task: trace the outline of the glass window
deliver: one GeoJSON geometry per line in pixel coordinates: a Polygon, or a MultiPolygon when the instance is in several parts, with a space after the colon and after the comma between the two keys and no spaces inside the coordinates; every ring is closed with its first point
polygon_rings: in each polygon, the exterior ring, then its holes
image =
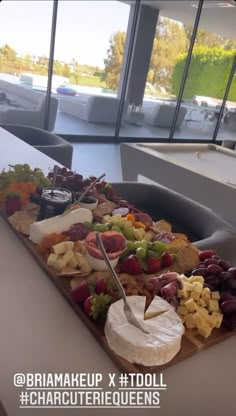
{"type": "MultiPolygon", "coordinates": [[[[49,53],[53,1],[35,1],[31,2],[19,1],[4,1],[0,3],[0,26],[1,30],[0,51],[0,124],[23,124],[35,127],[43,128],[44,124],[45,110],[45,102],[47,86],[48,60],[49,53]]],[[[54,128],[55,116],[50,118],[49,126],[51,130],[54,128]]],[[[51,106],[57,107],[57,101],[52,101],[51,106]]]]}
{"type": "Polygon", "coordinates": [[[56,125],[57,133],[87,136],[114,136],[119,104],[119,90],[120,76],[124,52],[124,48],[130,8],[129,4],[117,1],[59,1],[58,6],[58,13],[53,73],[56,82],[53,86],[53,93],[60,101],[56,125]]]}
{"type": "MultiPolygon", "coordinates": [[[[183,101],[180,109],[187,108],[187,115],[182,126],[181,131],[175,130],[174,138],[178,138],[211,140],[213,135],[227,84],[235,54],[236,42],[236,29],[235,25],[236,17],[236,8],[230,3],[220,3],[214,2],[214,7],[208,2],[204,2],[192,56],[183,95],[183,101]],[[228,7],[227,5],[232,5],[232,7],[228,7]]],[[[174,88],[177,94],[181,80],[183,68],[186,61],[186,54],[179,55],[179,57],[173,73],[173,78],[174,88]]],[[[235,83],[233,83],[229,98],[230,101],[236,101],[236,98],[232,99],[234,95],[235,83]]],[[[225,130],[225,135],[228,128],[227,123],[221,133],[225,130]]]]}
{"type": "MultiPolygon", "coordinates": [[[[186,13],[186,1],[180,1],[170,2],[162,1],[150,2],[150,6],[143,0],[140,12],[140,16],[134,45],[133,54],[126,94],[129,106],[128,111],[125,117],[125,123],[121,129],[121,135],[130,137],[162,139],[168,139],[176,104],[176,96],[178,93],[174,87],[173,82],[173,72],[180,55],[187,53],[192,30],[189,28],[193,26],[196,15],[197,8],[189,7],[186,13]]],[[[184,108],[178,118],[178,126],[182,125],[186,114],[184,108]]]]}

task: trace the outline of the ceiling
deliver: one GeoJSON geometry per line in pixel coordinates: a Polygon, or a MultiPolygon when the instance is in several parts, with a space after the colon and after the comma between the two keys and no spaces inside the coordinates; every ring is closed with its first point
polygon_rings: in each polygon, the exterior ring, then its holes
{"type": "MultiPolygon", "coordinates": [[[[199,27],[208,31],[213,32],[230,39],[236,39],[236,2],[233,0],[229,0],[223,1],[205,0],[203,6],[199,27]]],[[[159,9],[161,16],[170,18],[181,22],[182,23],[193,25],[196,15],[198,3],[198,0],[171,1],[167,0],[141,0],[142,4],[159,9]]],[[[123,0],[124,3],[133,4],[136,2],[132,0],[123,0]]]]}

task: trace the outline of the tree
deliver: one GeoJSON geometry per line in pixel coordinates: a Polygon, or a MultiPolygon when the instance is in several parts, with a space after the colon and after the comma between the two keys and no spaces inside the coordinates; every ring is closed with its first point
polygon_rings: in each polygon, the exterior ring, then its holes
{"type": "Polygon", "coordinates": [[[126,33],[118,31],[118,32],[114,33],[110,40],[110,46],[107,52],[107,57],[104,61],[105,67],[104,74],[103,78],[109,88],[115,91],[118,87],[120,75],[124,51],[126,33]]]}
{"type": "Polygon", "coordinates": [[[1,61],[10,62],[15,62],[17,58],[17,54],[16,51],[7,44],[6,44],[0,48],[0,59],[1,61]]]}
{"type": "Polygon", "coordinates": [[[180,53],[183,53],[187,51],[188,43],[186,34],[183,26],[180,24],[170,19],[164,18],[160,18],[159,22],[157,26],[156,33],[154,40],[151,58],[150,67],[147,79],[151,84],[161,86],[169,90],[171,86],[171,81],[173,69],[176,63],[177,57],[180,53]]]}
{"type": "MultiPolygon", "coordinates": [[[[226,50],[228,50],[236,47],[236,42],[234,41],[221,36],[215,33],[211,32],[205,30],[200,28],[201,29],[198,29],[195,41],[195,46],[205,46],[211,48],[217,47],[221,47],[226,50]]],[[[186,25],[185,24],[184,29],[189,43],[192,35],[192,26],[186,25]]]]}

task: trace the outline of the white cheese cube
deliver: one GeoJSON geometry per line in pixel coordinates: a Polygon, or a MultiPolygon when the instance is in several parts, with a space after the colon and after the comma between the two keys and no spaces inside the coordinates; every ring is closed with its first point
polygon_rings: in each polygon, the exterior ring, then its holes
{"type": "Polygon", "coordinates": [[[66,265],[68,264],[70,260],[74,257],[74,255],[73,251],[69,251],[67,252],[63,255],[63,259],[66,265]]]}
{"type": "Polygon", "coordinates": [[[47,261],[47,265],[50,266],[54,266],[54,264],[58,257],[56,254],[52,253],[51,253],[48,258],[47,261]]]}
{"type": "Polygon", "coordinates": [[[74,242],[72,241],[68,241],[64,242],[65,247],[65,251],[72,251],[74,248],[74,242]]]}
{"type": "Polygon", "coordinates": [[[59,243],[53,246],[52,248],[53,252],[57,255],[64,254],[66,252],[65,243],[66,242],[63,242],[59,243]]]}

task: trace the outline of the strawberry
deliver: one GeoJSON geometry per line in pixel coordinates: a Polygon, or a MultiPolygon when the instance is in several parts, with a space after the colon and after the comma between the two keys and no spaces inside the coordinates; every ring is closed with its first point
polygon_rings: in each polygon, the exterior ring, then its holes
{"type": "Polygon", "coordinates": [[[96,283],[95,288],[95,292],[98,294],[103,293],[107,293],[107,284],[105,280],[105,279],[101,278],[103,279],[99,279],[96,283]]]}
{"type": "Polygon", "coordinates": [[[148,258],[147,258],[146,262],[147,270],[146,268],[147,273],[155,273],[161,269],[162,265],[161,266],[161,262],[158,258],[154,257],[150,257],[148,258]]]}
{"type": "Polygon", "coordinates": [[[16,211],[20,211],[22,208],[22,203],[20,197],[20,195],[14,192],[10,192],[6,195],[5,202],[5,208],[7,216],[9,216],[13,215],[16,211]]]}
{"type": "Polygon", "coordinates": [[[209,250],[200,251],[199,255],[199,259],[201,262],[207,259],[212,257],[215,253],[214,251],[209,249],[209,250]]]}
{"type": "Polygon", "coordinates": [[[174,256],[172,254],[168,252],[164,252],[161,256],[161,266],[163,267],[167,267],[171,266],[174,260],[174,256]]]}
{"type": "Polygon", "coordinates": [[[87,315],[91,317],[95,320],[100,319],[105,319],[107,314],[107,312],[111,303],[115,301],[116,300],[107,294],[100,293],[102,294],[95,294],[91,296],[88,297],[84,302],[84,310],[87,315]]]}
{"type": "Polygon", "coordinates": [[[88,297],[84,300],[84,304],[83,305],[85,313],[89,316],[93,315],[92,314],[92,305],[93,295],[92,295],[88,297]]]}
{"type": "Polygon", "coordinates": [[[71,294],[72,298],[76,303],[80,303],[86,301],[84,300],[90,296],[90,287],[88,281],[83,281],[79,286],[74,289],[71,290],[71,294]]]}
{"type": "Polygon", "coordinates": [[[127,273],[134,275],[141,273],[142,271],[141,265],[136,255],[131,255],[124,259],[123,261],[120,265],[120,272],[127,273]]]}

